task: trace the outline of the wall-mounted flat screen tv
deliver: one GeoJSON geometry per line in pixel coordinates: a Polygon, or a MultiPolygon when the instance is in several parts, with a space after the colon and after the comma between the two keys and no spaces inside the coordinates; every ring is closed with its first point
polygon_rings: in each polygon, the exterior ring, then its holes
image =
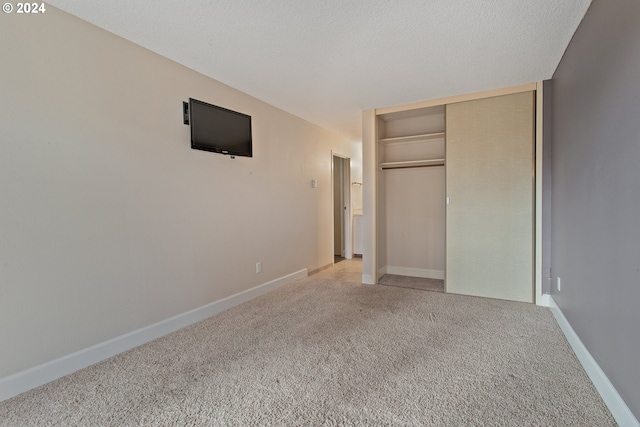
{"type": "Polygon", "coordinates": [[[189,103],[189,121],[191,133],[191,148],[234,156],[241,156],[252,157],[252,143],[251,116],[190,98],[189,103]]]}

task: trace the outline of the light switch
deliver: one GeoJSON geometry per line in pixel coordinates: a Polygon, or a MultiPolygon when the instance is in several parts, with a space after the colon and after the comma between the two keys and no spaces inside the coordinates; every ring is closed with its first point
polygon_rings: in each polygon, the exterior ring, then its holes
{"type": "Polygon", "coordinates": [[[313,188],[317,188],[317,181],[318,180],[314,179],[312,180],[311,181],[311,187],[313,188]]]}

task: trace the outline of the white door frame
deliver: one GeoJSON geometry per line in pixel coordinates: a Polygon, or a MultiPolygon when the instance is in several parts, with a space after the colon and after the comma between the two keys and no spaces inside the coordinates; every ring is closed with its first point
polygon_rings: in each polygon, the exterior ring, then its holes
{"type": "MultiPolygon", "coordinates": [[[[343,198],[342,202],[343,206],[342,212],[344,248],[344,257],[350,260],[353,256],[352,212],[351,201],[351,178],[350,176],[351,162],[350,158],[341,154],[337,153],[332,150],[331,155],[331,166],[332,170],[331,174],[332,184],[332,204],[333,208],[335,194],[334,193],[334,175],[333,158],[336,157],[341,158],[342,169],[342,192],[343,198]]],[[[334,209],[332,209],[332,231],[335,230],[334,215],[333,216],[334,209]]],[[[334,240],[332,246],[332,252],[335,245],[334,240]]]]}

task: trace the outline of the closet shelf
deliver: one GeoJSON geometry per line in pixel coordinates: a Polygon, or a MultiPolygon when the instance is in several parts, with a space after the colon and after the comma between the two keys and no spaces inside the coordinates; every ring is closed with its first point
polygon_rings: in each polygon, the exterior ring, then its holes
{"type": "Polygon", "coordinates": [[[395,137],[379,139],[379,142],[383,144],[410,143],[424,142],[435,139],[440,139],[445,137],[445,132],[435,132],[437,133],[432,133],[399,137],[395,137]]]}
{"type": "Polygon", "coordinates": [[[425,167],[436,166],[441,166],[445,165],[445,159],[427,159],[423,160],[413,160],[409,161],[389,162],[380,163],[379,166],[381,170],[393,169],[406,168],[425,167]]]}

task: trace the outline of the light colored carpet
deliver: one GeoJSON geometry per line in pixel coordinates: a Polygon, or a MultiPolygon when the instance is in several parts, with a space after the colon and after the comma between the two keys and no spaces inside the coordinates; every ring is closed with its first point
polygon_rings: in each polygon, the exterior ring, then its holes
{"type": "Polygon", "coordinates": [[[377,282],[382,285],[393,286],[415,289],[444,292],[444,280],[436,279],[414,277],[389,274],[384,274],[377,282]]]}
{"type": "Polygon", "coordinates": [[[533,305],[383,286],[369,286],[310,277],[286,286],[206,320],[4,402],[0,403],[0,426],[37,426],[52,425],[103,426],[136,425],[153,426],[214,425],[218,426],[313,425],[552,426],[609,426],[616,425],[572,352],[549,310],[533,305]]]}

